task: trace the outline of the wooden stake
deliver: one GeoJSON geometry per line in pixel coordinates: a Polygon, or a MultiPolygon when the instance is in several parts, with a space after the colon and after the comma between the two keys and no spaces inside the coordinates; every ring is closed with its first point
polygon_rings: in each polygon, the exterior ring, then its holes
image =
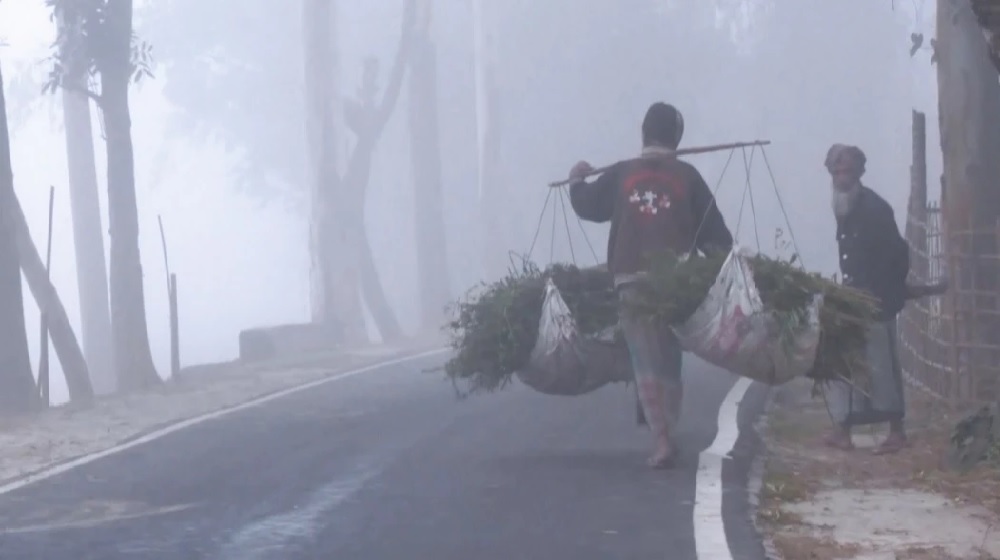
{"type": "Polygon", "coordinates": [[[170,270],[168,256],[167,245],[165,237],[165,232],[161,215],[158,215],[158,221],[165,266],[165,273],[169,294],[170,278],[171,273],[170,270]]]}
{"type": "Polygon", "coordinates": [[[170,328],[171,358],[171,379],[175,381],[179,380],[180,365],[179,342],[179,325],[178,310],[177,287],[177,279],[176,274],[170,274],[169,295],[170,328]]]}
{"type": "MultiPolygon", "coordinates": [[[[756,140],[756,141],[725,144],[697,147],[685,148],[676,150],[675,155],[679,156],[706,153],[738,148],[756,146],[764,146],[772,143],[768,140],[756,140]]],[[[610,169],[612,165],[602,167],[598,168],[585,175],[584,178],[600,174],[610,169]]],[[[549,187],[559,187],[571,184],[571,179],[565,179],[563,180],[549,183],[549,187]]]]}
{"type": "Polygon", "coordinates": [[[176,274],[170,271],[167,246],[162,216],[158,216],[158,220],[165,267],[165,272],[167,283],[169,324],[170,328],[170,347],[171,381],[179,381],[180,362],[179,355],[179,329],[177,295],[177,283],[176,274]]]}

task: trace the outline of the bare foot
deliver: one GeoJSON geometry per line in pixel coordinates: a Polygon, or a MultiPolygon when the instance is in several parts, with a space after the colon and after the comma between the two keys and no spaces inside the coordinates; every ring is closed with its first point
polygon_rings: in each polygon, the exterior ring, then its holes
{"type": "Polygon", "coordinates": [[[676,458],[677,452],[669,443],[663,442],[658,442],[656,451],[651,455],[647,461],[648,467],[655,469],[668,469],[673,468],[676,464],[676,458]]]}
{"type": "Polygon", "coordinates": [[[647,463],[649,467],[655,470],[666,470],[674,468],[676,465],[676,459],[673,453],[665,455],[655,454],[648,459],[647,463]]]}
{"type": "Polygon", "coordinates": [[[876,455],[881,455],[894,454],[906,448],[910,445],[908,440],[904,434],[898,433],[890,433],[886,438],[873,452],[876,455]]]}
{"type": "Polygon", "coordinates": [[[842,430],[834,430],[829,433],[823,438],[823,442],[826,446],[844,451],[850,451],[854,449],[854,445],[849,432],[842,430]]]}

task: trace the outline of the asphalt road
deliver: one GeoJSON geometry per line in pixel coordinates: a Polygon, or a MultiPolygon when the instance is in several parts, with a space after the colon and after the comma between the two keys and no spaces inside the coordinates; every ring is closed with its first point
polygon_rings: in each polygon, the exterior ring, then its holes
{"type": "MultiPolygon", "coordinates": [[[[422,370],[442,360],[427,358],[336,381],[193,426],[0,496],[0,560],[28,559],[385,560],[483,560],[696,559],[692,513],[699,453],[715,438],[718,409],[735,378],[686,356],[686,392],[680,438],[685,456],[678,470],[651,472],[644,465],[649,435],[635,425],[633,388],[618,385],[578,398],[545,397],[520,386],[495,394],[457,401],[450,385],[422,370]]],[[[723,465],[725,530],[734,558],[756,560],[764,557],[749,524],[743,488],[750,459],[758,444],[750,433],[738,441],[736,459],[723,465]]],[[[749,424],[763,399],[763,390],[751,390],[740,409],[741,422],[749,424]]]]}

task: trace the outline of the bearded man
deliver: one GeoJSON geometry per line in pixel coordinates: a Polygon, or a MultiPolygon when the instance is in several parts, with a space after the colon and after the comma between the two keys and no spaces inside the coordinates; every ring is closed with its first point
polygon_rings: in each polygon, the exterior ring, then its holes
{"type": "Polygon", "coordinates": [[[888,422],[890,433],[876,450],[877,454],[894,453],[906,447],[908,442],[904,428],[905,401],[901,368],[898,356],[896,318],[911,295],[907,283],[910,261],[908,244],[899,232],[892,207],[880,195],[862,184],[861,179],[865,171],[866,157],[859,147],[835,144],[828,151],[825,164],[832,178],[832,206],[836,218],[840,268],[844,284],[867,292],[877,300],[879,307],[877,319],[868,332],[867,354],[871,383],[862,389],[846,381],[832,382],[827,389],[827,401],[836,426],[824,440],[828,446],[845,450],[853,449],[851,429],[856,426],[888,422]]]}

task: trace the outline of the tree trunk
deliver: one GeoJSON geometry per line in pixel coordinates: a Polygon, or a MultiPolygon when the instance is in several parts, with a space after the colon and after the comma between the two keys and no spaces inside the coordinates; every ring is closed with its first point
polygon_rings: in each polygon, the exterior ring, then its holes
{"type": "Polygon", "coordinates": [[[362,238],[359,250],[361,282],[362,292],[376,326],[384,342],[391,342],[401,339],[403,331],[385,295],[376,265],[373,258],[370,243],[363,227],[360,229],[362,238]]]}
{"type": "Polygon", "coordinates": [[[440,137],[439,133],[436,54],[429,27],[430,1],[424,1],[423,6],[426,20],[421,24],[423,28],[418,32],[411,50],[412,64],[409,82],[410,122],[410,139],[415,190],[417,252],[422,324],[425,328],[439,327],[450,297],[449,274],[443,205],[440,137]]]}
{"type": "MultiPolygon", "coordinates": [[[[1000,305],[995,296],[1000,285],[996,260],[998,219],[1000,215],[1000,189],[995,188],[1000,172],[1000,112],[1000,84],[982,40],[982,35],[968,2],[939,1],[937,7],[937,39],[936,44],[941,144],[943,155],[944,183],[947,187],[947,198],[943,210],[948,252],[958,257],[952,278],[958,297],[956,303],[966,332],[958,332],[959,341],[982,347],[982,343],[993,343],[1000,334],[1000,323],[996,315],[1000,305]]],[[[964,367],[991,372],[1000,357],[995,351],[969,350],[960,359],[964,367]]],[[[974,395],[965,396],[991,398],[997,395],[974,395]]]]}
{"type": "Polygon", "coordinates": [[[320,80],[332,71],[327,65],[327,61],[321,53],[323,40],[328,37],[321,15],[333,0],[304,0],[302,4],[303,44],[303,75],[305,102],[303,121],[305,127],[307,155],[305,176],[308,184],[310,218],[309,223],[309,251],[310,259],[309,286],[310,318],[313,323],[322,323],[325,305],[323,264],[320,251],[322,238],[320,227],[324,220],[324,208],[321,202],[322,189],[319,179],[323,174],[321,167],[323,150],[321,139],[325,121],[324,104],[327,92],[319,88],[328,80],[320,80]]]}
{"type": "Polygon", "coordinates": [[[335,210],[336,222],[340,227],[340,238],[352,240],[346,246],[342,254],[347,254],[358,267],[359,277],[355,277],[379,333],[384,341],[398,339],[403,332],[385,294],[368,240],[364,218],[365,196],[370,176],[371,160],[374,152],[377,135],[369,131],[361,136],[352,154],[349,169],[343,181],[344,190],[338,198],[338,204],[335,210]]]}
{"type": "MultiPolygon", "coordinates": [[[[100,395],[112,394],[117,387],[113,367],[111,325],[106,264],[89,98],[81,92],[87,87],[86,73],[71,66],[65,69],[68,87],[62,88],[69,184],[81,319],[81,333],[84,352],[95,392],[100,395]]],[[[67,28],[61,14],[59,18],[60,36],[76,27],[67,28]]],[[[63,60],[71,60],[71,53],[63,52],[63,60]]]]}
{"type": "Polygon", "coordinates": [[[322,282],[322,294],[319,323],[338,333],[339,342],[349,345],[363,344],[369,341],[361,301],[360,285],[358,268],[359,260],[359,233],[363,227],[363,217],[346,217],[340,208],[344,203],[331,183],[339,182],[328,176],[326,180],[320,179],[320,188],[316,201],[320,207],[321,217],[317,225],[317,246],[322,282]],[[362,225],[355,225],[355,221],[360,221],[362,225]]]}
{"type": "Polygon", "coordinates": [[[35,391],[35,385],[30,360],[25,322],[23,297],[16,236],[16,197],[13,186],[13,178],[2,72],[0,72],[0,309],[4,309],[0,316],[0,412],[11,413],[26,412],[37,408],[39,401],[35,391]]]}
{"type": "Polygon", "coordinates": [[[338,64],[335,43],[335,6],[332,0],[306,0],[303,5],[304,46],[307,138],[309,147],[309,173],[311,189],[310,253],[311,257],[310,297],[313,322],[330,327],[331,331],[339,333],[335,343],[353,344],[367,340],[357,272],[356,244],[352,242],[352,232],[337,218],[341,187],[338,162],[339,100],[336,84],[338,64]]]}
{"type": "Polygon", "coordinates": [[[478,189],[481,203],[480,210],[484,226],[483,235],[482,265],[487,278],[492,279],[502,277],[507,267],[508,257],[504,233],[499,217],[503,202],[502,194],[498,188],[500,182],[498,110],[495,82],[495,63],[496,35],[487,0],[474,0],[476,91],[476,104],[478,147],[478,189]]]}
{"type": "Polygon", "coordinates": [[[21,269],[31,292],[41,311],[48,312],[49,330],[54,349],[61,364],[71,400],[75,402],[87,402],[93,398],[94,392],[88,370],[88,365],[71,325],[66,311],[47,273],[43,260],[31,238],[29,227],[19,202],[15,197],[13,207],[13,217],[21,269]]]}
{"type": "Polygon", "coordinates": [[[1000,150],[1000,83],[983,45],[982,36],[968,2],[938,1],[936,45],[941,143],[945,180],[949,190],[949,213],[953,227],[964,228],[972,222],[984,227],[993,227],[1000,216],[1000,189],[995,189],[995,179],[1000,176],[1000,158],[994,157],[1000,150]]]}
{"type": "Polygon", "coordinates": [[[1000,72],[1000,4],[995,0],[971,0],[971,6],[986,42],[986,47],[989,53],[989,59],[996,70],[1000,72]]]}
{"type": "Polygon", "coordinates": [[[398,322],[385,296],[367,238],[364,216],[367,190],[375,147],[399,99],[408,63],[416,5],[415,0],[406,0],[401,35],[394,62],[389,74],[383,98],[377,103],[375,99],[376,92],[377,64],[372,60],[366,67],[362,85],[362,100],[351,104],[348,122],[358,137],[336,198],[329,200],[338,230],[338,238],[343,240],[339,246],[338,262],[343,270],[361,271],[352,277],[361,288],[379,332],[384,340],[391,340],[399,337],[402,333],[398,322]]]}
{"type": "Polygon", "coordinates": [[[161,383],[152,359],[147,328],[142,267],[138,241],[139,232],[128,90],[131,75],[130,44],[132,33],[132,0],[107,0],[105,30],[107,46],[106,58],[100,62],[101,86],[101,108],[103,112],[107,147],[107,172],[110,243],[110,303],[114,349],[114,365],[120,389],[131,390],[147,388],[161,383]]]}

